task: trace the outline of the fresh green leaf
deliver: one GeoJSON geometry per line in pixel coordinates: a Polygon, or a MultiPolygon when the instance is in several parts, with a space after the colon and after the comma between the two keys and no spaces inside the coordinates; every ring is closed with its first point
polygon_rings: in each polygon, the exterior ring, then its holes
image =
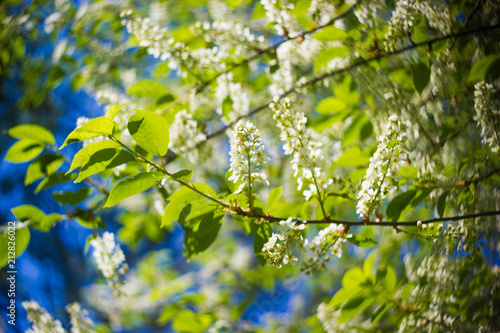
{"type": "Polygon", "coordinates": [[[135,159],[134,155],[126,151],[120,149],[110,148],[99,150],[92,154],[80,171],[78,177],[75,181],[76,183],[80,182],[90,176],[105,170],[114,168],[120,165],[134,161],[135,159]]]}
{"type": "Polygon", "coordinates": [[[64,158],[61,156],[53,154],[43,154],[36,159],[30,164],[26,173],[25,180],[25,185],[28,185],[39,179],[49,176],[56,172],[60,167],[64,161],[64,158]]]}
{"type": "Polygon", "coordinates": [[[69,173],[77,168],[84,166],[95,153],[102,150],[116,148],[120,147],[120,144],[114,141],[104,140],[106,141],[101,141],[90,144],[84,147],[78,152],[74,156],[71,166],[67,173],[69,173]]]}
{"type": "Polygon", "coordinates": [[[184,169],[179,171],[178,171],[173,174],[167,178],[167,182],[169,180],[187,180],[187,181],[191,180],[193,173],[193,171],[191,170],[184,169]]]}
{"type": "Polygon", "coordinates": [[[422,62],[419,62],[413,69],[413,84],[418,93],[421,94],[422,92],[428,84],[430,79],[430,71],[427,65],[422,62]]]}
{"type": "Polygon", "coordinates": [[[136,109],[135,114],[129,119],[128,128],[131,135],[138,144],[141,147],[150,153],[159,156],[165,156],[168,150],[169,138],[169,129],[168,122],[161,116],[155,113],[148,111],[136,109]]]}
{"type": "Polygon", "coordinates": [[[415,167],[411,165],[406,166],[400,167],[397,173],[402,176],[409,179],[416,179],[418,175],[418,169],[415,167]]]}
{"type": "Polygon", "coordinates": [[[22,124],[9,129],[8,133],[11,137],[21,139],[30,139],[37,142],[42,143],[47,143],[51,145],[55,145],[55,139],[51,132],[39,125],[33,124],[22,124]]]}
{"type": "Polygon", "coordinates": [[[56,192],[52,193],[52,197],[61,204],[64,205],[64,204],[75,205],[81,202],[90,194],[91,190],[91,189],[87,187],[84,187],[79,189],[76,193],[71,191],[63,192],[56,192]]]}
{"type": "Polygon", "coordinates": [[[79,128],[76,129],[69,134],[64,143],[60,148],[61,149],[67,145],[76,142],[100,136],[105,136],[113,134],[114,127],[114,123],[109,118],[103,117],[97,117],[99,118],[92,119],[79,128]]]}
{"type": "Polygon", "coordinates": [[[266,212],[270,210],[279,200],[281,196],[282,192],[282,188],[281,187],[277,187],[270,192],[267,202],[263,210],[266,212]]]}
{"type": "Polygon", "coordinates": [[[127,177],[119,181],[112,189],[106,202],[105,207],[111,207],[115,205],[124,199],[131,196],[142,192],[152,187],[153,186],[164,177],[163,172],[143,172],[138,174],[127,177]]]}
{"type": "MultiPolygon", "coordinates": [[[[0,247],[3,251],[0,251],[0,268],[2,268],[8,264],[9,256],[11,252],[9,248],[14,244],[10,242],[15,242],[15,249],[14,253],[16,258],[18,257],[24,252],[28,245],[30,240],[30,233],[29,229],[25,227],[21,228],[16,228],[16,226],[13,226],[14,230],[11,232],[9,231],[5,233],[0,233],[0,247]]],[[[7,270],[13,270],[15,266],[14,266],[9,269],[7,270]]]]}
{"type": "Polygon", "coordinates": [[[322,42],[326,42],[337,41],[346,39],[348,35],[345,31],[338,28],[334,26],[329,26],[322,29],[315,33],[313,37],[318,40],[322,42]]]}
{"type": "Polygon", "coordinates": [[[347,238],[346,239],[351,243],[361,247],[370,247],[375,245],[378,244],[376,241],[370,238],[363,235],[357,234],[358,235],[353,235],[353,237],[347,238]]]}
{"type": "Polygon", "coordinates": [[[335,165],[343,167],[357,167],[367,165],[369,164],[371,156],[366,154],[366,153],[361,151],[359,147],[354,147],[344,151],[342,155],[335,161],[335,165]]]}
{"type": "Polygon", "coordinates": [[[110,108],[106,111],[105,117],[112,121],[118,113],[125,105],[126,104],[120,104],[122,105],[117,105],[110,108]]]}
{"type": "Polygon", "coordinates": [[[76,178],[76,174],[67,174],[58,172],[53,174],[52,174],[47,177],[40,182],[35,191],[35,193],[39,193],[41,191],[56,185],[66,182],[70,181],[76,178]]]}
{"type": "Polygon", "coordinates": [[[127,93],[131,96],[138,97],[149,97],[154,99],[158,99],[163,96],[169,93],[167,89],[161,84],[155,81],[151,80],[144,80],[137,82],[131,86],[127,89],[127,93]]]}
{"type": "Polygon", "coordinates": [[[442,218],[443,217],[446,205],[446,200],[449,193],[449,191],[445,191],[447,192],[442,193],[439,198],[437,204],[437,211],[440,218],[442,218]]]}
{"type": "Polygon", "coordinates": [[[500,59],[500,55],[496,54],[492,54],[484,57],[475,62],[470,71],[468,79],[469,82],[474,82],[478,81],[485,80],[490,69],[499,66],[500,59]]]}
{"type": "Polygon", "coordinates": [[[29,139],[22,139],[17,142],[8,150],[6,155],[5,160],[15,163],[20,163],[32,160],[40,154],[44,149],[43,145],[42,145],[37,141],[29,139]]]}
{"type": "Polygon", "coordinates": [[[263,256],[262,249],[265,243],[267,243],[272,234],[272,229],[269,223],[263,223],[259,224],[252,222],[250,228],[251,226],[251,231],[254,237],[254,251],[257,259],[259,263],[263,266],[266,264],[266,260],[263,256]]]}
{"type": "Polygon", "coordinates": [[[338,99],[334,97],[327,97],[327,98],[323,100],[316,106],[316,110],[320,113],[335,113],[346,109],[348,107],[345,103],[338,99]]]}
{"type": "Polygon", "coordinates": [[[392,221],[397,221],[405,208],[410,204],[412,200],[415,196],[417,192],[416,190],[409,190],[409,191],[402,193],[398,195],[394,198],[392,200],[387,207],[386,214],[392,221]]]}

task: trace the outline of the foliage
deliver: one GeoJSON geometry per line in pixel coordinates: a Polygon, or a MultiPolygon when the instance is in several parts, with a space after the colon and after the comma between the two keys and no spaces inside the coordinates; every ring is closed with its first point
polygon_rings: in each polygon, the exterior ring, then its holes
{"type": "MultiPolygon", "coordinates": [[[[34,192],[48,191],[65,212],[44,212],[45,208],[26,204],[10,209],[17,221],[18,256],[28,244],[32,228],[44,232],[72,220],[93,231],[87,242],[104,278],[82,290],[80,302],[94,313],[92,320],[78,302],[68,306],[72,326],[86,332],[157,327],[183,332],[269,331],[386,332],[496,332],[500,329],[499,238],[500,224],[500,111],[499,94],[500,6],[494,1],[459,1],[223,0],[156,1],[146,5],[138,2],[90,1],[86,4],[63,1],[4,2],[0,6],[0,73],[4,87],[9,81],[25,89],[16,103],[19,111],[41,106],[61,83],[92,96],[103,107],[102,115],[91,119],[81,116],[64,141],[39,124],[20,124],[5,131],[15,141],[4,155],[9,163],[28,163],[24,185],[38,184],[34,192]],[[308,294],[286,311],[290,318],[275,316],[275,304],[258,315],[259,296],[271,290],[281,290],[289,296],[308,294]],[[165,250],[140,251],[137,245],[154,243],[174,248],[163,239],[182,237],[186,262],[165,250]],[[105,214],[115,214],[120,225],[116,237],[138,260],[127,265],[105,214]],[[49,62],[38,59],[36,49],[43,44],[54,45],[49,62]]],[[[33,326],[63,331],[62,324],[33,301],[24,303],[33,326]],[[42,314],[49,322],[39,322],[42,314]]],[[[8,242],[7,230],[0,236],[2,247],[8,242]]]]}

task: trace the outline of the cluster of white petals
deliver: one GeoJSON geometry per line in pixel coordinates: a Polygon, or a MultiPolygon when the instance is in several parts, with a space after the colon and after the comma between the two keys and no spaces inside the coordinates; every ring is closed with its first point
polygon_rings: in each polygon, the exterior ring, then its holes
{"type": "Polygon", "coordinates": [[[23,302],[22,305],[27,312],[27,316],[28,320],[32,323],[32,327],[25,332],[30,333],[44,333],[48,332],[55,333],[66,333],[60,321],[53,318],[45,309],[41,308],[39,304],[36,301],[32,300],[23,302]]]}
{"type": "Polygon", "coordinates": [[[413,28],[416,22],[418,16],[425,18],[431,28],[435,29],[438,33],[447,34],[451,32],[451,19],[449,9],[447,3],[443,0],[397,0],[396,9],[392,14],[388,30],[385,36],[386,40],[385,45],[387,51],[394,51],[397,45],[413,33],[413,28]]]}
{"type": "Polygon", "coordinates": [[[114,234],[109,232],[103,232],[102,238],[98,237],[90,241],[90,244],[94,249],[93,255],[95,259],[97,266],[112,288],[118,290],[118,288],[121,284],[121,280],[120,275],[123,275],[128,270],[128,266],[125,261],[125,257],[121,249],[119,244],[116,244],[114,234]]]}
{"type": "Polygon", "coordinates": [[[227,121],[231,122],[238,118],[238,117],[248,113],[250,107],[250,103],[248,95],[242,88],[241,82],[233,82],[233,77],[232,73],[227,73],[217,77],[217,87],[215,91],[215,96],[220,107],[216,110],[219,114],[224,115],[223,121],[227,121]],[[231,110],[228,114],[223,114],[223,104],[227,99],[228,97],[232,103],[231,110]]]}
{"type": "Polygon", "coordinates": [[[288,36],[294,31],[290,31],[294,25],[293,16],[291,12],[294,8],[294,4],[286,0],[260,0],[260,2],[266,11],[266,15],[269,22],[275,23],[274,27],[277,31],[279,35],[288,36]]]}
{"type": "Polygon", "coordinates": [[[280,100],[276,97],[270,107],[274,113],[273,117],[276,121],[278,126],[281,130],[280,139],[285,142],[283,148],[286,155],[293,155],[292,166],[295,171],[294,176],[297,177],[298,185],[298,190],[302,189],[305,182],[310,187],[302,192],[307,199],[319,195],[318,191],[325,192],[332,183],[332,179],[327,179],[326,173],[321,172],[320,162],[323,158],[321,150],[322,145],[317,138],[317,133],[306,127],[307,119],[303,113],[295,112],[291,111],[291,104],[288,98],[280,100]]]}
{"type": "Polygon", "coordinates": [[[345,229],[342,224],[338,225],[332,222],[329,226],[319,231],[318,235],[314,237],[310,243],[307,239],[304,244],[304,246],[307,251],[306,255],[302,259],[301,271],[309,274],[321,269],[325,269],[326,262],[330,261],[330,256],[336,256],[340,258],[342,254],[341,246],[342,242],[345,242],[345,229]]]}
{"type": "Polygon", "coordinates": [[[263,255],[269,265],[279,268],[287,264],[298,260],[298,258],[293,255],[290,247],[292,243],[296,243],[301,247],[304,243],[301,231],[306,227],[306,223],[298,219],[288,218],[285,222],[285,220],[280,221],[278,229],[276,233],[273,233],[267,243],[265,243],[262,249],[263,255]]]}
{"type": "Polygon", "coordinates": [[[258,181],[269,185],[266,175],[259,171],[260,167],[271,160],[264,151],[264,147],[259,130],[250,122],[244,123],[240,120],[236,125],[231,140],[231,148],[229,153],[230,157],[230,170],[232,174],[229,180],[235,183],[241,180],[241,184],[236,192],[240,192],[245,189],[250,190],[254,183],[258,181]]]}
{"type": "Polygon", "coordinates": [[[172,69],[180,71],[182,77],[187,76],[187,71],[191,70],[194,68],[215,67],[221,63],[222,56],[217,47],[211,48],[200,48],[191,50],[187,46],[180,42],[176,42],[175,39],[168,35],[167,29],[151,23],[149,18],[134,17],[131,10],[121,12],[122,23],[130,34],[134,35],[139,42],[139,46],[147,48],[147,53],[164,61],[168,59],[168,66],[172,69]]]}
{"type": "Polygon", "coordinates": [[[193,118],[193,116],[185,110],[182,110],[175,114],[175,118],[170,128],[170,148],[176,153],[192,159],[194,158],[193,154],[198,143],[206,139],[206,135],[197,130],[198,124],[193,118]]]}
{"type": "Polygon", "coordinates": [[[316,22],[320,25],[326,24],[335,16],[336,12],[335,6],[333,2],[329,1],[321,0],[312,0],[310,6],[308,10],[309,13],[312,17],[314,22],[316,22]]]}
{"type": "Polygon", "coordinates": [[[254,34],[249,28],[238,22],[226,21],[219,20],[221,21],[207,22],[197,22],[194,27],[194,32],[202,35],[207,42],[214,42],[222,49],[227,52],[234,48],[235,50],[235,55],[245,55],[245,52],[250,51],[260,50],[266,47],[264,36],[254,34]]]}
{"type": "Polygon", "coordinates": [[[66,311],[70,314],[71,329],[71,333],[93,333],[95,332],[93,328],[94,327],[94,323],[89,317],[88,311],[82,308],[78,302],[70,304],[66,307],[66,311]]]}
{"type": "Polygon", "coordinates": [[[397,116],[389,116],[389,121],[386,127],[384,135],[379,138],[379,142],[376,153],[370,159],[370,164],[362,183],[360,192],[357,195],[358,202],[357,205],[357,212],[364,220],[368,220],[370,216],[378,207],[381,201],[385,198],[389,191],[393,190],[390,186],[390,179],[395,176],[400,166],[404,166],[404,159],[406,152],[401,144],[407,140],[407,135],[405,132],[408,126],[405,122],[400,121],[397,116]]]}
{"type": "Polygon", "coordinates": [[[474,119],[478,122],[478,126],[481,130],[482,142],[491,148],[494,153],[500,153],[500,107],[495,101],[493,95],[494,90],[493,85],[484,82],[480,82],[475,85],[474,100],[474,105],[476,113],[474,119]]]}

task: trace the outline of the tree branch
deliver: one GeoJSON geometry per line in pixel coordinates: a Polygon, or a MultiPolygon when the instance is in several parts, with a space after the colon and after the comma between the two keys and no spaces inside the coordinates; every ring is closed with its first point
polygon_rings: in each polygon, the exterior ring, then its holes
{"type": "Polygon", "coordinates": [[[221,76],[225,74],[230,72],[236,68],[251,62],[257,59],[262,55],[268,53],[277,49],[281,45],[289,41],[303,37],[313,33],[326,27],[331,25],[338,20],[343,18],[349,14],[362,0],[358,0],[346,10],[323,25],[319,25],[313,29],[301,32],[296,35],[284,39],[264,49],[257,51],[259,52],[250,57],[246,58],[222,71],[206,81],[205,81],[195,89],[195,93],[198,94],[212,82],[221,76]]]}
{"type": "MultiPolygon", "coordinates": [[[[476,33],[483,33],[500,28],[500,24],[476,28],[442,36],[428,41],[418,43],[404,47],[395,51],[377,55],[369,58],[363,59],[348,66],[328,72],[312,78],[299,86],[294,87],[279,95],[279,98],[283,98],[295,92],[297,88],[300,88],[313,85],[325,79],[336,75],[341,74],[376,60],[379,60],[386,57],[391,57],[422,46],[431,45],[437,42],[452,38],[465,36],[476,33]]],[[[253,109],[246,114],[238,117],[235,120],[224,126],[220,129],[206,135],[206,139],[198,144],[197,148],[204,144],[209,140],[224,133],[229,128],[233,126],[240,120],[251,116],[267,108],[272,101],[268,102],[253,109]]]]}

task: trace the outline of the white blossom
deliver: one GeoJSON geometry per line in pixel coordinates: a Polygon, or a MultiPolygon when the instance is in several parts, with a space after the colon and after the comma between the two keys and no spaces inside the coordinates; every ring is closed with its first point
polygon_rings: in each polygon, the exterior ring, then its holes
{"type": "Polygon", "coordinates": [[[475,86],[474,99],[474,105],[476,113],[474,118],[477,122],[478,126],[481,130],[482,142],[490,147],[491,151],[495,153],[500,153],[499,147],[500,145],[500,108],[497,102],[495,103],[493,94],[494,90],[493,85],[483,82],[478,82],[475,86]]]}
{"type": "Polygon", "coordinates": [[[280,221],[277,233],[273,233],[269,240],[264,245],[262,249],[263,255],[269,265],[279,268],[286,264],[295,262],[299,259],[292,255],[291,245],[295,243],[302,247],[304,242],[301,231],[306,227],[305,221],[302,221],[298,219],[288,218],[285,222],[285,220],[280,221]]]}
{"type": "Polygon", "coordinates": [[[342,242],[345,242],[345,229],[342,224],[338,225],[332,222],[329,226],[319,231],[318,235],[314,237],[310,243],[307,239],[304,243],[304,247],[306,252],[301,260],[301,270],[307,274],[313,273],[317,270],[325,267],[326,263],[330,260],[330,256],[336,256],[340,258],[342,254],[341,246],[342,242]]]}
{"type": "Polygon", "coordinates": [[[385,130],[385,134],[379,138],[379,142],[376,153],[370,159],[370,164],[362,183],[361,189],[357,195],[358,202],[357,205],[357,212],[364,220],[368,220],[370,216],[378,207],[382,199],[384,199],[389,191],[393,190],[390,186],[390,179],[395,176],[400,166],[404,165],[405,150],[401,144],[407,140],[407,136],[405,132],[407,124],[401,121],[395,116],[390,116],[385,130]]]}
{"type": "Polygon", "coordinates": [[[25,332],[30,333],[45,333],[49,332],[54,333],[63,333],[67,332],[63,328],[61,322],[58,320],[54,320],[52,316],[35,301],[33,300],[23,302],[22,305],[27,312],[27,316],[28,320],[32,323],[32,327],[25,332]]]}
{"type": "Polygon", "coordinates": [[[321,150],[322,143],[318,141],[316,132],[306,127],[307,119],[303,113],[295,112],[291,111],[291,104],[288,98],[281,100],[275,97],[274,101],[270,106],[274,113],[273,117],[276,121],[278,126],[281,130],[280,139],[285,142],[283,148],[286,155],[293,155],[292,164],[292,168],[295,172],[294,176],[297,177],[298,185],[298,190],[301,190],[304,183],[308,184],[310,188],[303,192],[304,196],[308,199],[312,196],[316,196],[320,195],[318,191],[322,193],[326,191],[328,186],[332,184],[332,179],[327,179],[327,174],[321,171],[320,163],[323,158],[321,150]]]}
{"type": "Polygon", "coordinates": [[[249,191],[256,181],[269,185],[265,174],[259,171],[260,167],[271,160],[264,151],[264,147],[259,130],[250,122],[244,123],[240,120],[236,125],[231,139],[230,160],[230,170],[233,172],[229,180],[235,183],[241,180],[241,184],[237,190],[238,193],[245,189],[249,191]]]}
{"type": "Polygon", "coordinates": [[[194,160],[196,156],[195,151],[196,146],[201,142],[206,139],[206,136],[202,133],[198,131],[198,124],[191,114],[184,110],[182,110],[175,114],[175,118],[170,128],[170,148],[179,155],[185,155],[189,160],[194,160]]]}
{"type": "Polygon", "coordinates": [[[98,237],[90,241],[90,244],[94,249],[93,255],[95,259],[98,268],[111,286],[112,287],[117,290],[121,283],[121,276],[125,274],[128,269],[128,266],[125,261],[125,257],[121,249],[119,244],[116,244],[114,234],[109,232],[104,232],[102,237],[98,237]]]}
{"type": "Polygon", "coordinates": [[[93,328],[94,327],[94,323],[89,317],[88,311],[82,308],[78,302],[76,302],[71,304],[67,305],[66,310],[70,315],[71,329],[71,333],[93,333],[95,332],[93,328]]]}

